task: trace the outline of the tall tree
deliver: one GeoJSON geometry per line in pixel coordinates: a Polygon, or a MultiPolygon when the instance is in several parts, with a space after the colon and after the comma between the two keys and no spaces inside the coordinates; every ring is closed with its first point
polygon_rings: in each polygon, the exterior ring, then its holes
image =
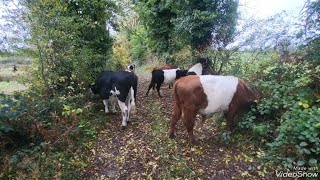
{"type": "Polygon", "coordinates": [[[167,53],[171,54],[175,49],[175,45],[172,41],[172,38],[175,26],[172,20],[176,18],[176,13],[172,7],[175,1],[155,0],[139,0],[136,2],[137,6],[136,9],[142,21],[145,26],[152,41],[152,45],[157,53],[167,53]]]}
{"type": "Polygon", "coordinates": [[[156,47],[158,51],[171,53],[174,50],[179,50],[179,47],[190,46],[194,51],[203,52],[212,45],[220,47],[226,46],[232,39],[235,28],[237,17],[238,0],[179,0],[175,1],[167,0],[138,0],[138,6],[137,10],[146,26],[151,38],[156,42],[156,47]]]}
{"type": "Polygon", "coordinates": [[[307,0],[305,4],[304,14],[305,22],[304,37],[305,35],[307,43],[306,46],[306,59],[320,63],[320,50],[319,52],[320,46],[320,32],[319,34],[320,26],[320,0],[310,1],[312,0],[307,0]]]}
{"type": "Polygon", "coordinates": [[[112,64],[110,56],[113,40],[106,25],[110,26],[115,25],[114,21],[114,16],[119,10],[116,4],[113,0],[94,0],[90,1],[82,0],[71,0],[67,1],[53,0],[18,0],[19,4],[24,7],[24,12],[22,20],[26,22],[31,38],[29,42],[31,46],[35,51],[38,56],[37,63],[38,67],[34,74],[35,76],[42,80],[46,92],[54,93],[57,89],[69,92],[81,89],[85,85],[92,81],[95,75],[103,70],[111,68],[112,64]]]}

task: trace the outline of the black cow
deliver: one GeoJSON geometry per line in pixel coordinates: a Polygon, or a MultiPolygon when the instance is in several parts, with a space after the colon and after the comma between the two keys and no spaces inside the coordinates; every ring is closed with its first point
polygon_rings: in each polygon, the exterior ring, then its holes
{"type": "MultiPolygon", "coordinates": [[[[99,74],[94,85],[91,85],[91,91],[95,94],[99,94],[103,100],[105,107],[105,112],[109,113],[108,104],[109,99],[115,97],[117,100],[121,110],[123,119],[122,122],[122,127],[125,128],[129,119],[130,112],[135,110],[135,105],[137,89],[137,77],[133,73],[125,71],[120,71],[114,72],[110,71],[106,71],[99,74]]],[[[115,110],[114,105],[113,106],[113,110],[115,110]]]]}

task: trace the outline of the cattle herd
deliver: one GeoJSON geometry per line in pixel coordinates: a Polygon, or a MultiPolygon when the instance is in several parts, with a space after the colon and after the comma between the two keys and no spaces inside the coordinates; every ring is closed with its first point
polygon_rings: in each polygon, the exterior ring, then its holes
{"type": "MultiPolygon", "coordinates": [[[[182,70],[175,66],[171,65],[167,65],[156,67],[152,70],[151,79],[146,95],[147,97],[151,88],[156,89],[159,97],[163,97],[160,89],[162,84],[173,85],[173,99],[174,103],[171,120],[170,128],[168,133],[170,138],[175,137],[174,133],[177,122],[181,118],[188,133],[190,143],[194,143],[195,139],[193,134],[193,130],[195,123],[196,115],[199,114],[202,118],[203,123],[208,116],[214,113],[223,112],[229,130],[233,130],[236,126],[236,116],[241,114],[250,107],[250,106],[259,96],[246,85],[244,81],[236,77],[232,76],[213,75],[213,71],[209,67],[208,63],[206,58],[200,58],[198,63],[194,65],[188,70],[182,70]]],[[[125,71],[106,71],[99,74],[96,79],[95,84],[89,86],[92,92],[99,95],[103,99],[103,103],[105,107],[105,112],[109,113],[108,103],[110,102],[113,112],[116,112],[116,100],[122,112],[122,128],[124,129],[129,121],[130,113],[134,113],[135,109],[137,89],[138,78],[134,71],[136,66],[132,63],[125,71]]]]}

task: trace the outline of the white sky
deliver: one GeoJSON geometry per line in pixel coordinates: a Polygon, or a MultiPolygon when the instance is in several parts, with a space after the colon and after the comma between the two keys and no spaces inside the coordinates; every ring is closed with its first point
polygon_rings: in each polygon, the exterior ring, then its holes
{"type": "Polygon", "coordinates": [[[304,6],[305,0],[239,0],[240,4],[239,8],[240,12],[244,12],[244,11],[248,12],[249,16],[251,15],[255,16],[259,18],[266,18],[278,13],[282,11],[286,11],[288,14],[293,16],[294,17],[298,16],[303,6],[304,6]]]}

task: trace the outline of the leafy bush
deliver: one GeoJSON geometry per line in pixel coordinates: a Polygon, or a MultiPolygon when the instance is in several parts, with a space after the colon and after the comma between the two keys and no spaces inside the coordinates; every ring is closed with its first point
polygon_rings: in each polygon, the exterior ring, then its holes
{"type": "Polygon", "coordinates": [[[47,99],[37,90],[30,88],[28,92],[21,93],[17,93],[12,96],[1,94],[0,101],[0,168],[4,170],[0,173],[0,178],[13,177],[19,178],[30,177],[45,179],[52,177],[59,177],[68,179],[79,176],[71,171],[79,172],[80,168],[85,166],[86,157],[78,157],[83,155],[77,153],[84,145],[88,139],[96,137],[97,132],[94,124],[95,120],[91,121],[90,105],[86,104],[86,98],[80,94],[76,96],[62,95],[47,99]]]}
{"type": "Polygon", "coordinates": [[[288,168],[292,168],[294,164],[295,165],[301,165],[317,166],[320,162],[317,161],[317,157],[319,157],[320,153],[320,119],[319,121],[320,113],[320,108],[313,106],[314,107],[303,109],[295,109],[291,111],[288,111],[280,117],[283,121],[277,129],[278,135],[276,139],[271,143],[268,144],[272,156],[272,160],[278,160],[282,161],[283,165],[288,168]],[[279,153],[284,156],[278,156],[279,153]]]}
{"type": "Polygon", "coordinates": [[[262,70],[254,78],[259,78],[253,83],[264,96],[258,102],[256,107],[252,108],[250,112],[246,114],[240,124],[240,128],[245,129],[249,129],[255,136],[259,140],[263,139],[269,142],[264,147],[267,151],[265,158],[276,163],[282,163],[287,168],[291,168],[298,165],[318,166],[320,162],[316,159],[320,154],[320,141],[319,137],[320,131],[320,96],[318,86],[319,82],[320,66],[306,62],[299,64],[289,64],[273,63],[270,61],[270,65],[258,68],[262,70]]]}

